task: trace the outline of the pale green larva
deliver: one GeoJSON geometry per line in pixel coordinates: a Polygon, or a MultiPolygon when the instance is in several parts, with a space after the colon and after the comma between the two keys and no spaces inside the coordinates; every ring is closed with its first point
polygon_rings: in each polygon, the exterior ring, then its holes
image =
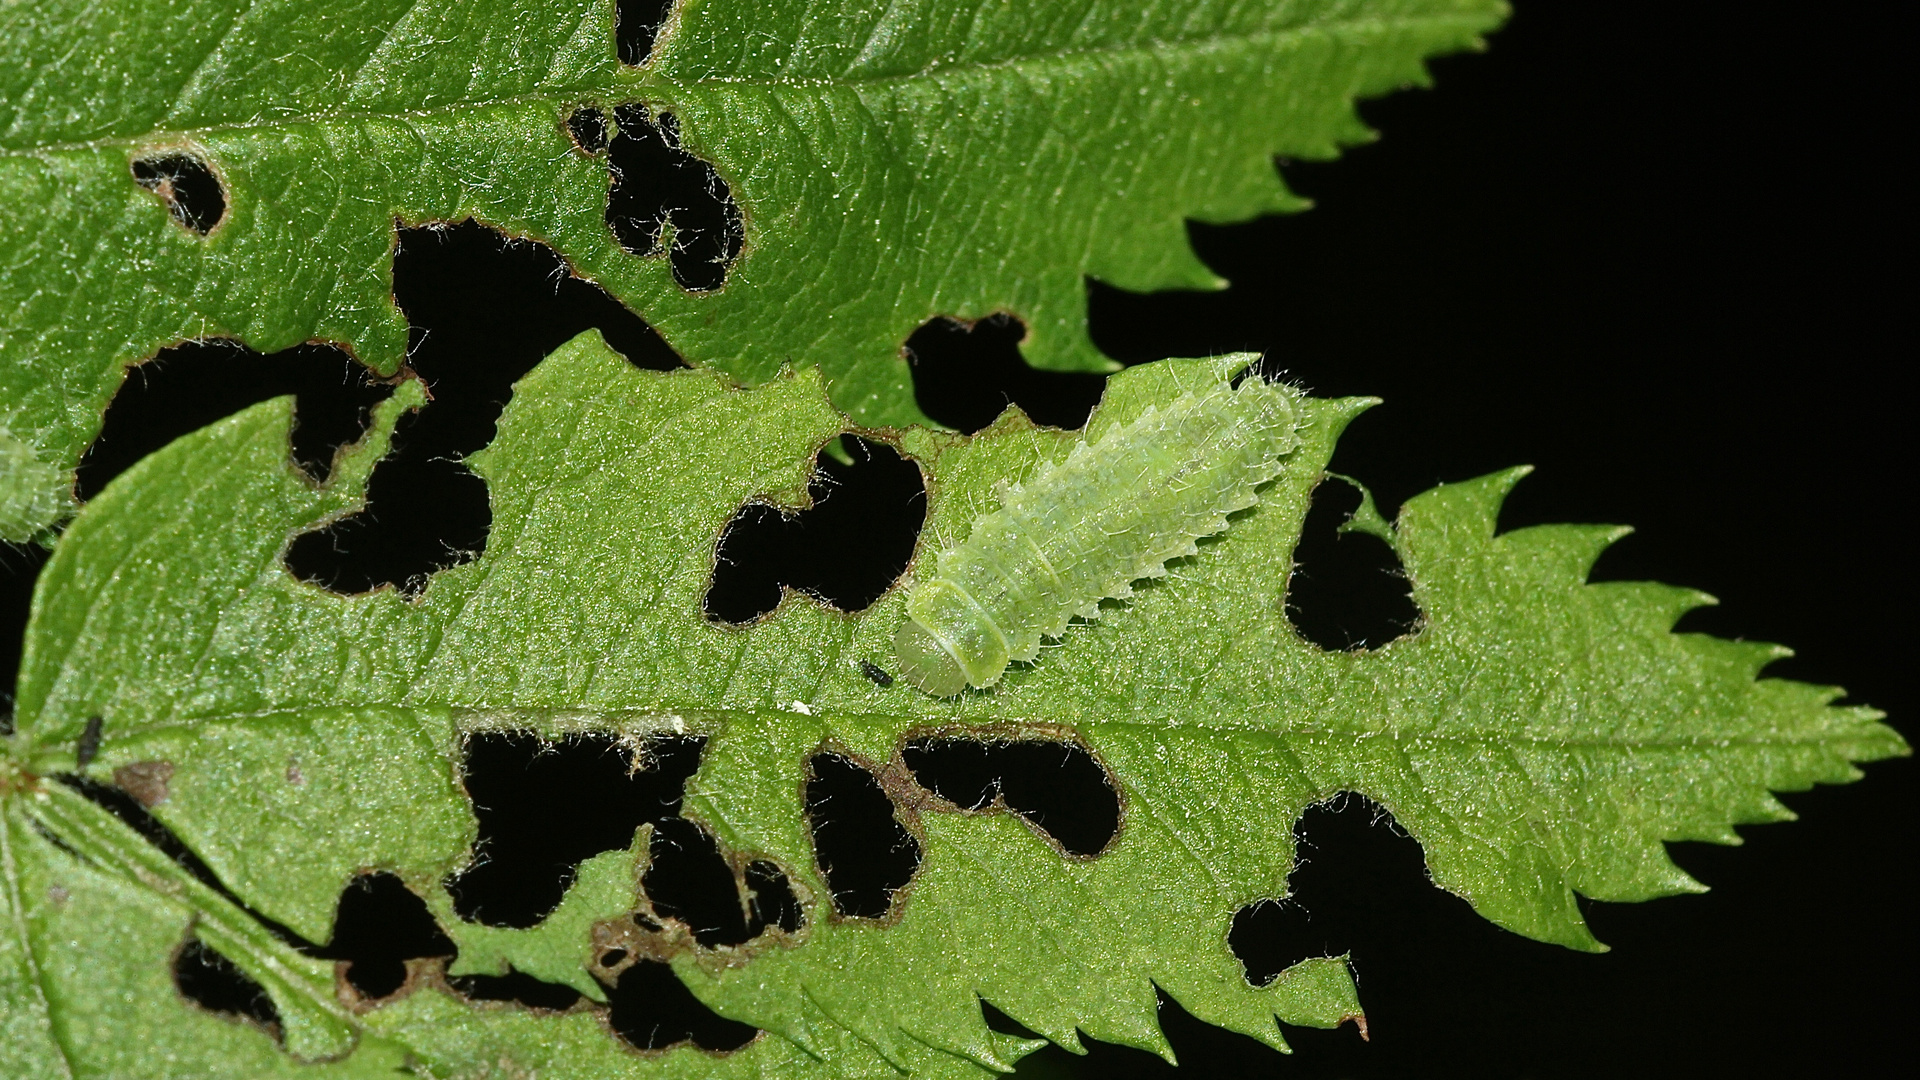
{"type": "Polygon", "coordinates": [[[902,677],[932,695],[945,697],[998,682],[1011,662],[1035,659],[1043,638],[1060,638],[1073,616],[1092,618],[1101,600],[1131,596],[1130,581],[1164,575],[1167,560],[1196,553],[1195,540],[1227,529],[1227,515],[1257,503],[1256,487],[1275,477],[1298,442],[1292,392],[1250,373],[1234,388],[1225,365],[1211,365],[1203,385],[1108,432],[1094,442],[1081,441],[1058,463],[1043,463],[1027,481],[1004,490],[999,508],[974,520],[964,541],[939,553],[931,573],[922,576],[907,598],[907,618],[893,638],[902,677]]]}

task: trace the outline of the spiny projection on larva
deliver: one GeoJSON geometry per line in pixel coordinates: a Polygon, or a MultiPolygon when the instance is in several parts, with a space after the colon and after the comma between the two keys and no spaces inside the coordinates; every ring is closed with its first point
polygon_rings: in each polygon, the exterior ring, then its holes
{"type": "Polygon", "coordinates": [[[1093,618],[1102,599],[1129,597],[1133,580],[1163,576],[1168,560],[1197,553],[1196,540],[1226,530],[1229,514],[1256,504],[1258,487],[1278,475],[1298,441],[1293,392],[1250,373],[1233,382],[1255,357],[1242,354],[1197,367],[1205,383],[1092,441],[1082,440],[1058,463],[1043,463],[1028,480],[1004,490],[999,508],[975,519],[963,541],[938,553],[933,570],[913,587],[906,604],[908,617],[893,637],[902,676],[929,694],[945,697],[997,683],[1011,662],[1034,660],[1043,639],[1061,637],[1073,617],[1093,618]]]}

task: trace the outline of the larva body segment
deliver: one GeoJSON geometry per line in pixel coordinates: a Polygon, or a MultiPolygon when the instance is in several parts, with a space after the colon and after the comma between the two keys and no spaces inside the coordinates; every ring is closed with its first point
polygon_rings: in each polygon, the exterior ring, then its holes
{"type": "Polygon", "coordinates": [[[1102,599],[1129,597],[1133,580],[1163,576],[1168,560],[1197,552],[1195,540],[1227,529],[1227,515],[1257,503],[1256,487],[1276,476],[1298,440],[1290,392],[1250,374],[1234,389],[1221,370],[1218,382],[1147,411],[1092,443],[1081,440],[1061,462],[1042,464],[1027,481],[1004,491],[999,508],[976,519],[963,543],[938,553],[934,570],[914,587],[907,601],[908,618],[893,638],[903,678],[941,698],[998,682],[1011,661],[1034,660],[1043,638],[1058,638],[1074,616],[1093,617],[1102,599]]]}

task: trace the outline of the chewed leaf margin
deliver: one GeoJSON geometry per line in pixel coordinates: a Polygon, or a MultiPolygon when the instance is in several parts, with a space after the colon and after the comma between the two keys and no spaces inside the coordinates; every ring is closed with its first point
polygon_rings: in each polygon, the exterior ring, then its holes
{"type": "MultiPolygon", "coordinates": [[[[5,424],[55,470],[77,462],[126,368],[184,340],[228,336],[266,355],[309,341],[343,342],[372,369],[391,374],[406,360],[407,325],[390,296],[394,222],[473,221],[547,244],[657,328],[689,360],[762,384],[789,364],[823,369],[837,405],[866,427],[924,422],[900,345],[928,318],[1015,313],[1028,324],[1027,361],[1047,370],[1111,371],[1086,332],[1086,277],[1133,289],[1222,287],[1186,243],[1184,220],[1231,221],[1304,207],[1272,169],[1273,156],[1322,159],[1369,137],[1352,101],[1426,81],[1425,58],[1475,46],[1505,15],[1499,0],[1423,0],[1378,14],[1342,4],[1151,6],[1073,28],[1027,11],[931,2],[907,28],[898,9],[828,13],[828,5],[680,4],[645,66],[620,65],[609,0],[372,8],[318,25],[266,8],[234,15],[235,33],[208,36],[224,17],[153,23],[139,0],[107,0],[81,19],[59,5],[22,16],[0,43],[0,66],[25,72],[36,93],[0,105],[16,121],[0,141],[1,249],[12,253],[0,300],[18,315],[0,330],[13,365],[0,371],[0,392],[22,411],[5,424]],[[622,112],[661,120],[643,177],[614,178],[605,151],[583,151],[569,119],[622,112]],[[94,20],[148,32],[146,47],[90,57],[94,20]],[[497,20],[514,26],[510,35],[475,32],[497,20]],[[688,217],[686,191],[711,211],[688,217]]],[[[58,520],[69,507],[0,492],[0,535],[18,542],[58,520]]]]}
{"type": "MultiPolygon", "coordinates": [[[[180,440],[115,480],[77,519],[42,580],[11,753],[42,774],[78,767],[74,744],[94,716],[104,717],[96,772],[155,758],[159,742],[191,736],[155,809],[252,908],[295,927],[325,926],[325,903],[359,867],[384,866],[427,889],[467,857],[470,813],[447,773],[459,729],[482,722],[560,731],[677,724],[710,740],[684,806],[727,849],[792,869],[812,904],[802,941],[745,955],[687,949],[671,961],[683,984],[718,1013],[776,1034],[753,1051],[854,1073],[889,1068],[934,1075],[1003,1069],[1032,1046],[986,1027],[979,1000],[1069,1048],[1081,1035],[1164,1052],[1155,987],[1200,1018],[1282,1046],[1273,1018],[1325,1027],[1362,1012],[1343,958],[1315,959],[1255,988],[1226,942],[1233,915],[1248,903],[1285,896],[1299,812],[1341,789],[1376,797],[1425,845],[1435,879],[1499,923],[1541,939],[1593,948],[1572,896],[1630,900],[1686,888],[1661,851],[1661,839],[1730,837],[1729,825],[1772,815],[1769,790],[1851,778],[1851,763],[1906,751],[1870,710],[1830,708],[1834,691],[1753,676],[1774,650],[1669,633],[1696,594],[1660,586],[1587,585],[1587,568],[1615,530],[1563,526],[1496,534],[1497,507],[1514,474],[1443,487],[1408,502],[1390,530],[1428,617],[1420,632],[1369,653],[1325,652],[1298,637],[1283,614],[1286,559],[1340,428],[1368,402],[1299,400],[1301,446],[1254,509],[1184,562],[995,687],[943,702],[864,672],[905,616],[900,588],[857,617],[793,595],[769,619],[744,627],[715,626],[701,612],[717,537],[745,501],[803,489],[819,446],[848,427],[810,371],[745,391],[710,373],[638,371],[588,334],[557,351],[518,384],[492,444],[471,462],[488,483],[500,533],[481,560],[440,573],[419,598],[332,596],[288,578],[278,559],[286,536],[352,504],[402,405],[384,406],[371,436],[318,489],[287,464],[288,403],[272,402],[180,440]],[[1001,730],[1039,718],[1071,734],[1109,771],[1126,811],[1116,839],[1089,858],[1069,858],[1016,814],[953,814],[917,787],[899,755],[916,732],[1001,730]],[[805,762],[829,745],[869,763],[925,854],[889,921],[827,918],[802,802],[805,762]],[[335,725],[345,767],[331,767],[287,717],[335,725]],[[409,815],[375,810],[362,792],[422,792],[409,815]],[[285,779],[289,753],[302,754],[301,785],[285,779]],[[889,981],[901,969],[917,973],[914,995],[889,981]]],[[[902,434],[931,476],[926,545],[993,507],[997,485],[1069,452],[1081,435],[1037,429],[1012,414],[980,436],[902,434]]],[[[467,1007],[441,993],[415,993],[348,1021],[425,1053],[473,1061],[566,1041],[596,1021],[467,1007]]],[[[1219,361],[1170,361],[1116,375],[1086,438],[1227,370],[1219,361]]]]}

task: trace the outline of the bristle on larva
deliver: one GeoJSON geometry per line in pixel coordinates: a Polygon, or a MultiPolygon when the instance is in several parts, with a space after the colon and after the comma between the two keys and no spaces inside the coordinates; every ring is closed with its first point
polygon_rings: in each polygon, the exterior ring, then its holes
{"type": "Polygon", "coordinates": [[[1298,441],[1292,394],[1251,374],[1236,388],[1227,381],[1232,369],[1218,364],[1208,386],[1146,411],[1092,443],[1082,440],[1058,463],[1043,463],[1026,481],[1001,491],[1001,507],[974,520],[964,541],[938,553],[933,570],[914,586],[907,601],[908,618],[894,637],[902,678],[941,698],[998,682],[1011,662],[1034,660],[1044,638],[1058,638],[1073,617],[1093,618],[1102,599],[1132,596],[1131,581],[1164,575],[1168,560],[1197,553],[1196,539],[1225,531],[1229,514],[1256,504],[1258,486],[1278,475],[1298,441]]]}

